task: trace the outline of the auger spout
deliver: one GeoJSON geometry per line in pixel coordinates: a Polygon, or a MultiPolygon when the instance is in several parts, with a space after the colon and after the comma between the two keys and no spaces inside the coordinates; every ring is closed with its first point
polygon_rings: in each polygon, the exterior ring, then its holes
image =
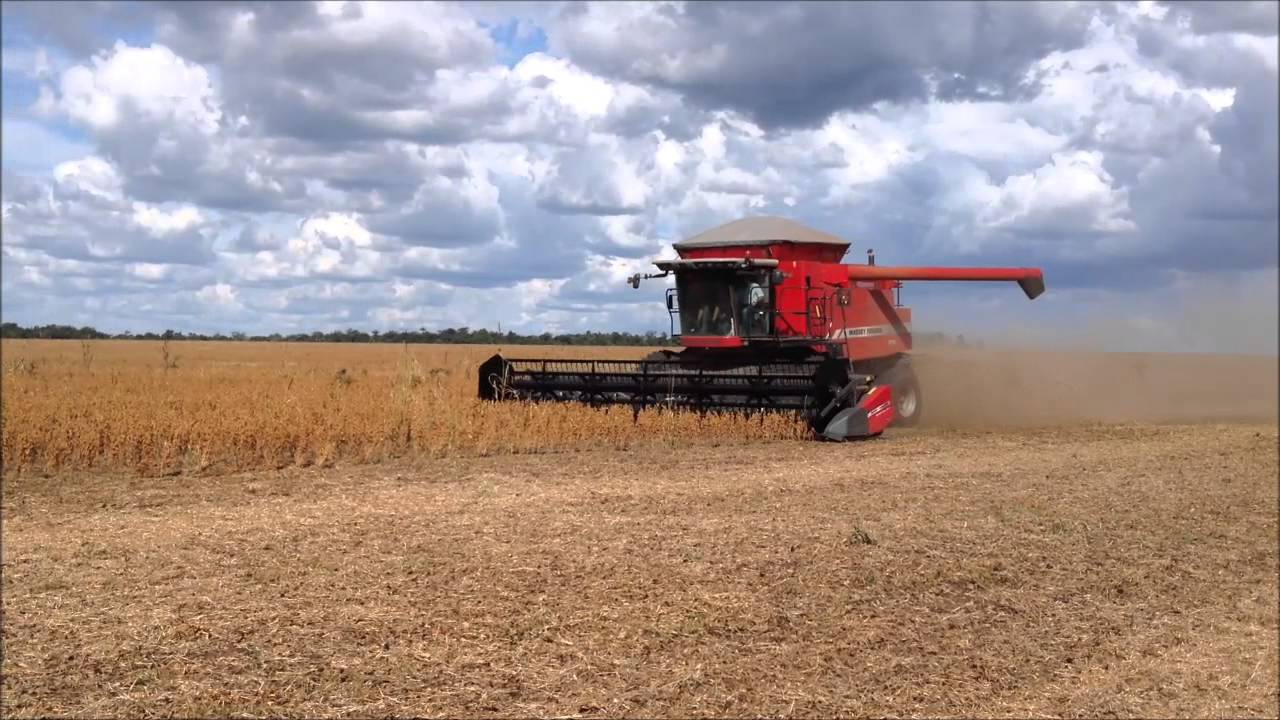
{"type": "Polygon", "coordinates": [[[922,267],[900,266],[847,265],[850,280],[860,281],[1016,281],[1030,300],[1044,293],[1045,287],[1042,269],[1034,268],[991,267],[922,267]]]}

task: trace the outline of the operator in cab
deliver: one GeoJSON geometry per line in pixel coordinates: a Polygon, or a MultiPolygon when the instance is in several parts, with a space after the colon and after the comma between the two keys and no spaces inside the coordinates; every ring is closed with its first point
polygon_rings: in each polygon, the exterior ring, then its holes
{"type": "Polygon", "coordinates": [[[753,281],[746,286],[742,304],[743,309],[742,326],[744,336],[758,336],[767,335],[769,331],[768,323],[769,315],[768,293],[765,287],[758,282],[753,281]]]}

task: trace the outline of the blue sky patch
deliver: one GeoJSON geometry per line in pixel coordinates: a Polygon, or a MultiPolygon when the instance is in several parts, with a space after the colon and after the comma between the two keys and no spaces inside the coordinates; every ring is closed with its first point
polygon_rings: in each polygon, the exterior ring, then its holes
{"type": "Polygon", "coordinates": [[[514,18],[499,25],[490,26],[489,34],[500,47],[500,60],[508,67],[515,66],[523,57],[536,52],[545,52],[548,46],[546,33],[542,28],[526,20],[514,18]]]}

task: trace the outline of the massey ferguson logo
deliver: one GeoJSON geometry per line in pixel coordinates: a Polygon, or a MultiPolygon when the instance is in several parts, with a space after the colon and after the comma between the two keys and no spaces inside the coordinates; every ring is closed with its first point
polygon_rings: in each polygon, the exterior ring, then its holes
{"type": "MultiPolygon", "coordinates": [[[[829,338],[834,340],[862,338],[886,335],[896,335],[899,330],[892,325],[875,325],[871,326],[848,327],[839,329],[832,332],[829,338]]],[[[910,332],[910,325],[903,323],[901,332],[910,332]]]]}

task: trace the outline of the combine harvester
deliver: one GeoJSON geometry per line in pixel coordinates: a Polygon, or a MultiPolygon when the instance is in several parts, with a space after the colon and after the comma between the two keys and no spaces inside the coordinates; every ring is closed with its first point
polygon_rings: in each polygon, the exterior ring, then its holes
{"type": "Polygon", "coordinates": [[[889,425],[916,425],[922,413],[922,394],[911,364],[911,310],[899,304],[902,281],[1015,281],[1032,300],[1045,290],[1042,270],[1034,268],[877,267],[871,249],[866,264],[840,264],[850,244],[839,238],[781,217],[753,217],[730,222],[673,245],[680,259],[655,262],[661,274],[635,275],[627,281],[637,289],[641,280],[675,275],[675,286],[665,294],[673,331],[684,350],[657,352],[640,361],[605,360],[509,359],[496,354],[479,367],[479,395],[481,399],[578,402],[596,406],[673,407],[702,411],[793,412],[804,418],[819,438],[835,440],[877,436],[889,425]]]}

